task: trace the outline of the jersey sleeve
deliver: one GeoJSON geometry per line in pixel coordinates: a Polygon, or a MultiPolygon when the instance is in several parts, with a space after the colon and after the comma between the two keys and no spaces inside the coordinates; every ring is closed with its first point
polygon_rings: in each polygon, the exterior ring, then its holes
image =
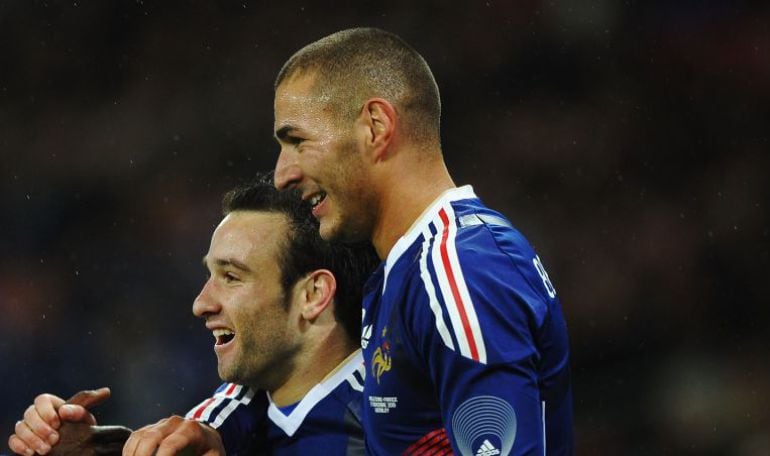
{"type": "Polygon", "coordinates": [[[218,431],[222,439],[227,454],[245,454],[246,448],[259,448],[261,441],[264,437],[264,430],[267,417],[268,401],[264,392],[251,389],[245,386],[231,383],[225,383],[220,386],[211,397],[203,401],[188,412],[184,418],[205,423],[218,431]]]}
{"type": "Polygon", "coordinates": [[[435,386],[445,428],[457,454],[543,454],[545,445],[545,404],[541,389],[544,344],[562,344],[564,349],[563,368],[567,363],[567,340],[544,341],[544,331],[551,326],[551,308],[557,304],[554,288],[537,267],[539,261],[529,245],[515,230],[480,225],[437,234],[424,244],[419,263],[420,279],[413,282],[407,302],[414,306],[407,314],[413,317],[407,324],[417,353],[421,354],[435,386]]]}

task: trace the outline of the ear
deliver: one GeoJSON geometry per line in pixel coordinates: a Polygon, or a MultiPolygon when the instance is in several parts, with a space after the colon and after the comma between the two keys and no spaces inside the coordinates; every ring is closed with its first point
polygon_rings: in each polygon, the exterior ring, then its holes
{"type": "Polygon", "coordinates": [[[331,306],[336,292],[336,281],[334,275],[328,270],[322,269],[313,271],[306,276],[304,280],[304,294],[305,298],[302,303],[301,312],[302,318],[308,321],[312,321],[318,318],[325,310],[331,306]]]}
{"type": "Polygon", "coordinates": [[[394,139],[398,122],[398,115],[394,106],[386,100],[381,98],[372,98],[365,102],[362,110],[361,117],[366,135],[366,147],[372,151],[374,159],[377,160],[384,158],[389,146],[394,139]]]}

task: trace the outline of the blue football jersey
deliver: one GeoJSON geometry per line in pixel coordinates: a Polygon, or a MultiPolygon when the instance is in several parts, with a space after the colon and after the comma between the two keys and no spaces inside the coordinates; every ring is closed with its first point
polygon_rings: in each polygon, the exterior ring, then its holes
{"type": "Polygon", "coordinates": [[[366,285],[362,337],[367,372],[364,389],[363,420],[368,452],[377,455],[412,454],[454,454],[485,456],[516,454],[572,454],[572,411],[567,330],[555,290],[538,256],[523,236],[502,215],[485,207],[468,186],[446,191],[399,240],[366,285]]]}
{"type": "Polygon", "coordinates": [[[204,422],[217,429],[221,436],[228,455],[287,455],[291,454],[364,455],[364,442],[361,418],[361,404],[364,370],[361,351],[356,351],[329,376],[310,390],[299,402],[288,408],[281,409],[272,402],[269,393],[230,383],[221,385],[212,397],[202,402],[187,413],[186,418],[204,422]]]}

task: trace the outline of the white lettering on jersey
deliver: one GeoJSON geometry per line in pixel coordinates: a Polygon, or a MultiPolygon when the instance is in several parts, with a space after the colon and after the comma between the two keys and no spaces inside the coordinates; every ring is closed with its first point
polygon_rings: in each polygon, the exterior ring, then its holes
{"type": "Polygon", "coordinates": [[[548,294],[551,299],[555,298],[556,294],[556,291],[552,283],[549,278],[547,273],[541,261],[537,255],[532,259],[532,261],[538,273],[542,280],[548,294]]]}
{"type": "Polygon", "coordinates": [[[385,414],[389,413],[391,409],[395,409],[398,404],[398,397],[368,396],[369,405],[375,413],[381,414],[385,414]]]}

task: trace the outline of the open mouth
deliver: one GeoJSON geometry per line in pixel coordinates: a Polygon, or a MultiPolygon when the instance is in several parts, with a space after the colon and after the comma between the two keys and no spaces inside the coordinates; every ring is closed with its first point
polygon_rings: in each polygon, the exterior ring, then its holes
{"type": "Polygon", "coordinates": [[[325,192],[321,192],[314,195],[310,198],[309,199],[310,204],[314,209],[316,207],[324,201],[327,195],[325,192]]]}
{"type": "Polygon", "coordinates": [[[215,345],[218,346],[224,345],[232,341],[235,337],[235,333],[231,330],[224,328],[220,329],[213,329],[213,335],[215,339],[215,345]]]}

